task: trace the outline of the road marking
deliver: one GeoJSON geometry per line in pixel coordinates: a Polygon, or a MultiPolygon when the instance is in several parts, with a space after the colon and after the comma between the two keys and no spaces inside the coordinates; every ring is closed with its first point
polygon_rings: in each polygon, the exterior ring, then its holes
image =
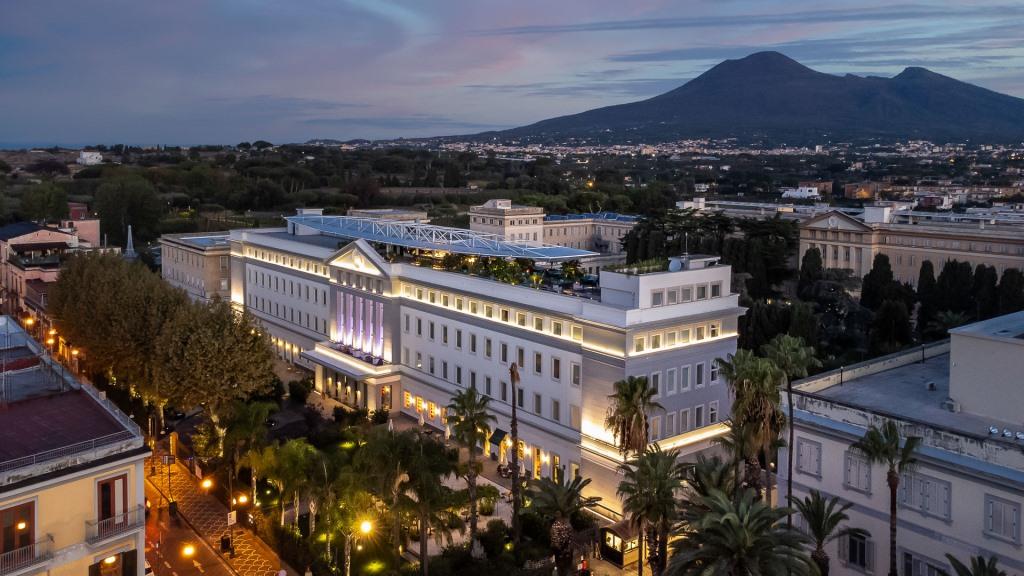
{"type": "Polygon", "coordinates": [[[164,561],[164,564],[166,568],[170,569],[172,568],[170,564],[166,561],[164,561]]]}
{"type": "Polygon", "coordinates": [[[193,560],[193,564],[194,566],[200,573],[204,573],[202,566],[197,560],[193,560]]]}

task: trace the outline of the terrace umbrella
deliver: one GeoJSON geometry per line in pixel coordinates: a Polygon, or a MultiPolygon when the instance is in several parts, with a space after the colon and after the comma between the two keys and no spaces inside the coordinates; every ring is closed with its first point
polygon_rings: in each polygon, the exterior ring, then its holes
{"type": "Polygon", "coordinates": [[[446,443],[450,440],[451,436],[451,429],[450,427],[447,423],[445,426],[445,439],[446,443]]]}
{"type": "Polygon", "coordinates": [[[419,416],[419,424],[421,427],[424,426],[425,422],[423,411],[420,411],[419,416]]]}
{"type": "Polygon", "coordinates": [[[393,419],[391,418],[389,418],[388,423],[388,431],[390,432],[394,432],[394,428],[393,419]]]}

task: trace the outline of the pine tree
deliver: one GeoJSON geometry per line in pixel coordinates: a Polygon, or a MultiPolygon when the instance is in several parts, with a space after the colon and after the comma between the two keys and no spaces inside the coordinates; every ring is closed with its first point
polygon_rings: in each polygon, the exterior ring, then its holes
{"type": "Polygon", "coordinates": [[[811,248],[805,252],[801,262],[797,291],[799,297],[804,298],[817,282],[823,278],[824,273],[821,252],[816,248],[811,248]]]}
{"type": "Polygon", "coordinates": [[[1011,268],[1004,271],[997,289],[998,298],[998,310],[999,314],[1006,314],[1019,311],[1024,309],[1024,274],[1019,269],[1011,268]]]}

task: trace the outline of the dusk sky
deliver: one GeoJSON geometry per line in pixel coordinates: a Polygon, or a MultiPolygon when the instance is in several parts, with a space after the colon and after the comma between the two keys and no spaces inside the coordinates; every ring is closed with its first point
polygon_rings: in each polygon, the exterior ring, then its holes
{"type": "Polygon", "coordinates": [[[916,2],[725,0],[654,1],[590,0],[445,1],[311,0],[300,1],[112,0],[97,1],[8,0],[0,11],[0,146],[103,143],[166,144],[231,143],[262,138],[277,142],[296,142],[316,138],[381,138],[469,133],[524,124],[553,116],[649,97],[678,86],[722,60],[775,49],[823,72],[892,76],[907,66],[920,66],[1014,96],[1024,97],[1024,3],[1017,1],[916,2]]]}

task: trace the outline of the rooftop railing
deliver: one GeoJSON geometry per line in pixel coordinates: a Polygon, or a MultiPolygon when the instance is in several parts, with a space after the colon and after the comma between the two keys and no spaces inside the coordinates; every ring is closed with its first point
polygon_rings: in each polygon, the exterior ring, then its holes
{"type": "Polygon", "coordinates": [[[27,456],[0,462],[0,475],[17,469],[73,456],[85,454],[107,446],[131,440],[137,437],[135,433],[129,430],[124,430],[112,434],[62,447],[41,452],[27,456]]]}

